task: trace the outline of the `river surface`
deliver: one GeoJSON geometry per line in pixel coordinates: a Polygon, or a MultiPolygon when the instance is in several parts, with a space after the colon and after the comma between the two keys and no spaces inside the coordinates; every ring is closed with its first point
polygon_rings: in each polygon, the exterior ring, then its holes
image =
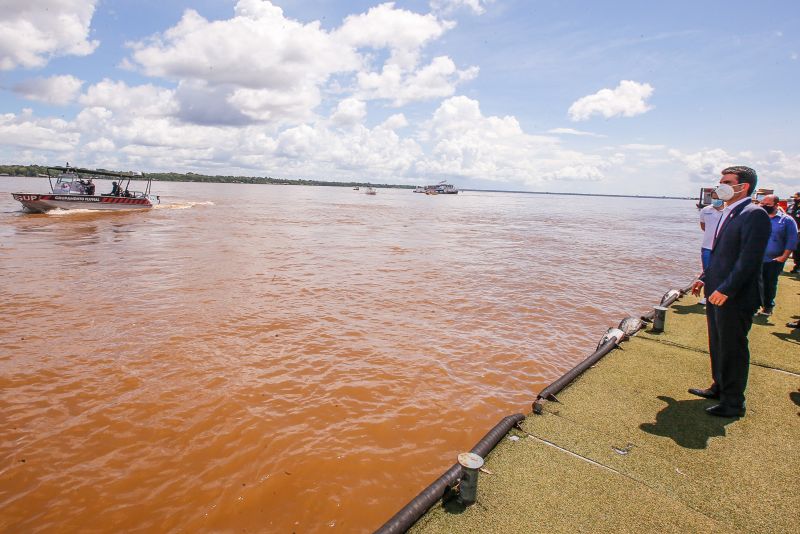
{"type": "MultiPolygon", "coordinates": [[[[376,197],[346,188],[232,184],[154,183],[162,205],[145,212],[24,214],[9,191],[48,192],[47,179],[0,177],[0,532],[137,531],[368,532],[378,527],[450,466],[504,416],[529,410],[538,391],[592,352],[603,333],[626,316],[648,312],[667,289],[686,286],[699,269],[698,212],[691,201],[476,192],[426,197],[407,190],[379,189],[376,197]]],[[[98,192],[110,191],[110,182],[98,181],[98,192]]]]}

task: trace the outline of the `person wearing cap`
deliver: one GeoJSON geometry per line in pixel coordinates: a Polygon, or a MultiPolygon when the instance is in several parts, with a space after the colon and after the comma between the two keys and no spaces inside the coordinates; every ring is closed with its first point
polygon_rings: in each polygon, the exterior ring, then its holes
{"type": "Polygon", "coordinates": [[[771,232],[768,244],[764,254],[762,270],[762,282],[763,290],[761,315],[770,316],[773,312],[775,304],[774,298],[777,292],[778,279],[790,254],[797,248],[798,240],[798,227],[793,219],[778,209],[779,198],[773,194],[763,197],[760,206],[769,214],[771,225],[771,232]]]}
{"type": "Polygon", "coordinates": [[[771,231],[770,218],[764,210],[752,203],[751,196],[757,184],[757,171],[743,165],[723,169],[716,194],[726,205],[716,229],[709,266],[692,286],[692,293],[697,296],[702,290],[707,298],[706,313],[711,364],[712,384],[707,389],[691,388],[688,393],[705,398],[718,400],[718,404],[705,408],[709,415],[721,417],[741,417],[745,415],[745,393],[749,372],[750,357],[748,335],[761,300],[759,287],[762,262],[771,231]]]}

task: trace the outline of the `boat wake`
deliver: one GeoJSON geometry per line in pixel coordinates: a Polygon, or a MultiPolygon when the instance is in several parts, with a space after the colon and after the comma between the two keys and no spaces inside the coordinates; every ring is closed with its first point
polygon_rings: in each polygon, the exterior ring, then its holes
{"type": "Polygon", "coordinates": [[[171,209],[176,210],[189,209],[196,206],[212,206],[216,204],[212,201],[204,201],[200,202],[192,202],[174,203],[166,204],[164,203],[155,205],[152,209],[171,209]]]}
{"type": "MultiPolygon", "coordinates": [[[[40,215],[53,216],[57,217],[78,215],[83,214],[92,213],[96,213],[96,210],[84,209],[60,209],[56,209],[48,210],[47,212],[39,214],[40,215]]],[[[24,211],[20,213],[30,214],[32,212],[24,211]]]]}

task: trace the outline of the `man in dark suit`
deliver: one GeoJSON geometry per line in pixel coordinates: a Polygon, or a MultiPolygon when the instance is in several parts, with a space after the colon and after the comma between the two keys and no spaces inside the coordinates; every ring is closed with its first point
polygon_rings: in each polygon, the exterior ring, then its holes
{"type": "Polygon", "coordinates": [[[713,383],[708,389],[689,389],[690,393],[706,398],[719,399],[720,403],[705,409],[711,415],[725,417],[742,417],[745,413],[745,391],[749,370],[748,334],[761,299],[759,285],[763,257],[771,231],[770,219],[765,211],[750,201],[757,182],[757,173],[749,167],[736,166],[724,169],[716,193],[727,203],[717,227],[709,265],[693,286],[692,291],[697,296],[702,288],[707,300],[706,310],[713,383]]]}

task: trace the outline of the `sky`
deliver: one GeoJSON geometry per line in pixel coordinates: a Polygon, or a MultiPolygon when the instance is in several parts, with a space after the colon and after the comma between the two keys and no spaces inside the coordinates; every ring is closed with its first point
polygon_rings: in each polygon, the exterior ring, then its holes
{"type": "Polygon", "coordinates": [[[755,167],[762,185],[784,196],[800,189],[800,1],[728,1],[432,0],[383,2],[316,0],[0,0],[0,163],[74,166],[148,172],[175,172],[403,184],[427,184],[447,180],[461,188],[679,196],[690,196],[719,180],[719,171],[730,164],[755,167]]]}

